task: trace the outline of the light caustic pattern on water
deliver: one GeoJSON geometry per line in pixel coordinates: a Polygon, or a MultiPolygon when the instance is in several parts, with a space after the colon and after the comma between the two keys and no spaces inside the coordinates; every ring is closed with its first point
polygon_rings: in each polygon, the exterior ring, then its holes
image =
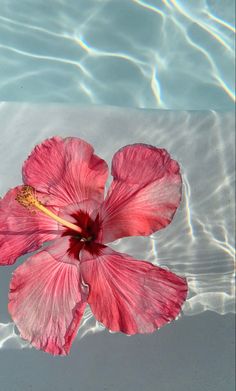
{"type": "Polygon", "coordinates": [[[207,0],[190,1],[164,0],[74,0],[67,2],[63,0],[46,2],[42,0],[34,2],[11,0],[0,0],[0,55],[1,61],[0,88],[2,101],[55,102],[68,102],[109,104],[147,108],[192,109],[232,109],[234,104],[234,0],[221,1],[207,0]]]}
{"type": "MultiPolygon", "coordinates": [[[[234,225],[235,207],[234,191],[235,187],[234,164],[234,115],[229,113],[148,111],[113,108],[109,107],[72,107],[60,105],[33,105],[1,104],[0,109],[2,139],[0,143],[1,164],[0,169],[0,195],[21,182],[20,167],[30,150],[42,140],[55,134],[55,128],[59,136],[75,136],[83,138],[94,145],[97,154],[110,162],[113,155],[121,146],[137,142],[144,142],[161,147],[165,147],[180,164],[184,182],[183,197],[180,207],[172,223],[166,228],[149,237],[127,238],[115,242],[110,246],[118,251],[127,253],[138,259],[145,259],[163,267],[167,267],[175,273],[187,277],[190,290],[188,298],[184,307],[182,316],[192,316],[209,310],[223,315],[234,311],[234,276],[235,266],[234,239],[235,229],[234,225]]],[[[7,311],[7,296],[11,274],[17,265],[1,269],[0,326],[0,347],[10,348],[29,347],[17,336],[7,311]]],[[[103,330],[103,326],[96,323],[88,308],[77,338],[80,338],[88,333],[103,330]]]]}

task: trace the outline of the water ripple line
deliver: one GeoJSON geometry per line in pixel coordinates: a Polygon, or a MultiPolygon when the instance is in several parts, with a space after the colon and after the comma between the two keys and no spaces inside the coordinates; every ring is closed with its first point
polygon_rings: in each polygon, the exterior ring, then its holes
{"type": "Polygon", "coordinates": [[[206,30],[206,32],[213,36],[213,38],[217,40],[220,44],[230,51],[232,54],[233,56],[233,48],[232,48],[228,45],[226,43],[219,35],[219,32],[216,34],[213,27],[209,26],[205,23],[203,22],[199,19],[194,17],[189,13],[187,11],[182,5],[181,7],[180,1],[174,0],[170,0],[171,2],[177,10],[179,12],[193,23],[195,23],[199,25],[202,29],[206,30]]]}
{"type": "Polygon", "coordinates": [[[204,56],[208,61],[211,66],[212,70],[212,74],[214,79],[219,82],[220,85],[230,98],[235,101],[235,92],[233,91],[228,87],[227,87],[225,83],[220,76],[217,68],[214,62],[208,52],[201,46],[192,40],[187,33],[183,25],[175,19],[172,21],[176,24],[186,37],[186,39],[190,45],[196,49],[204,55],[204,56]]]}
{"type": "Polygon", "coordinates": [[[80,63],[75,61],[63,58],[56,57],[50,56],[46,56],[35,54],[17,49],[13,47],[11,47],[4,45],[0,44],[0,48],[2,48],[8,51],[11,51],[24,56],[31,57],[34,59],[38,59],[43,60],[57,62],[66,64],[74,66],[78,68],[87,76],[91,77],[91,75],[87,70],[87,69],[83,67],[80,63]]]}
{"type": "Polygon", "coordinates": [[[3,7],[0,17],[0,48],[2,56],[2,67],[4,71],[0,77],[0,83],[3,100],[42,100],[75,101],[84,103],[84,98],[93,103],[119,104],[149,108],[182,108],[197,109],[207,107],[215,109],[232,107],[235,100],[233,68],[234,62],[234,50],[233,35],[236,29],[229,21],[231,11],[224,12],[222,18],[217,16],[215,8],[202,1],[199,5],[183,1],[165,0],[154,2],[142,0],[133,0],[120,6],[119,2],[108,0],[99,1],[91,0],[86,10],[77,14],[79,8],[73,0],[69,5],[61,1],[56,11],[58,16],[55,21],[43,16],[43,11],[36,15],[36,7],[32,6],[32,18],[30,23],[25,17],[23,0],[20,12],[14,13],[3,7]],[[180,98],[179,84],[184,76],[189,89],[182,89],[180,98]],[[179,58],[182,52],[183,60],[175,63],[175,58],[179,58]],[[196,72],[195,59],[199,61],[199,68],[196,72]],[[107,69],[107,76],[103,73],[100,69],[107,69]],[[32,75],[32,68],[37,69],[36,74],[32,75]],[[128,18],[138,22],[130,24],[128,18]],[[140,25],[144,30],[144,34],[140,34],[140,25]],[[7,50],[15,54],[8,57],[7,50]],[[207,87],[210,96],[204,93],[207,87]],[[122,8],[125,16],[121,18],[122,8]],[[132,66],[137,69],[132,73],[132,66]],[[116,67],[115,73],[112,59],[116,67]],[[65,83],[59,83],[63,78],[65,83]]]}

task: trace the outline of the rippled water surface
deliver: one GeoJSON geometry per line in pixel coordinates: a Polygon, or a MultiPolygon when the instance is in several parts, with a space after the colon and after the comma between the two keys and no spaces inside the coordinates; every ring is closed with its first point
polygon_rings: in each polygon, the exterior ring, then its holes
{"type": "MultiPolygon", "coordinates": [[[[2,139],[0,145],[1,164],[0,169],[0,194],[4,194],[9,188],[21,183],[21,166],[24,160],[35,144],[46,138],[56,134],[64,136],[79,136],[92,143],[97,153],[110,163],[113,155],[120,147],[130,143],[143,142],[164,147],[180,162],[184,183],[182,203],[172,223],[165,229],[158,232],[150,237],[126,238],[110,244],[118,251],[127,253],[138,259],[145,259],[163,267],[167,267],[176,273],[187,277],[189,286],[189,295],[183,310],[183,316],[192,316],[210,310],[222,315],[234,312],[235,308],[234,272],[235,268],[234,237],[235,233],[234,222],[235,203],[234,196],[235,187],[234,168],[234,113],[194,112],[146,111],[107,107],[82,107],[59,105],[33,105],[1,104],[0,109],[2,139]]],[[[1,302],[0,345],[4,347],[22,347],[27,346],[16,335],[7,311],[7,297],[10,275],[15,266],[1,269],[1,302]]],[[[79,332],[79,338],[89,332],[96,332],[103,329],[94,319],[88,309],[79,332]]]]}
{"type": "Polygon", "coordinates": [[[52,0],[48,1],[8,0],[0,0],[0,101],[47,101],[110,104],[147,108],[190,109],[213,109],[228,110],[234,107],[234,0],[221,1],[207,0],[188,1],[162,0],[52,0]]]}
{"type": "Polygon", "coordinates": [[[7,311],[8,293],[11,273],[26,257],[21,258],[16,265],[0,269],[0,352],[1,356],[0,387],[7,391],[70,391],[128,391],[161,391],[198,390],[217,391],[234,389],[233,314],[235,310],[235,137],[234,132],[235,74],[234,67],[235,9],[234,0],[46,0],[0,0],[0,198],[10,188],[20,183],[22,163],[35,144],[52,135],[77,136],[85,139],[95,147],[96,152],[110,163],[113,155],[121,147],[130,143],[143,142],[166,148],[180,163],[184,182],[182,203],[172,223],[165,229],[150,237],[122,239],[112,244],[115,249],[170,269],[188,279],[189,293],[180,318],[151,335],[128,338],[119,334],[111,335],[98,324],[87,307],[71,356],[65,358],[56,358],[30,348],[20,337],[7,311]],[[152,110],[137,110],[133,108],[158,109],[152,110]],[[87,338],[81,337],[94,333],[87,338]]]}

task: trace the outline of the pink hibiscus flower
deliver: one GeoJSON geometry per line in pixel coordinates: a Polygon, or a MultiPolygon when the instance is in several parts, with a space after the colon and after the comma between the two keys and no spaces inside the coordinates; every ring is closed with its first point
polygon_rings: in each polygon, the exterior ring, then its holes
{"type": "Polygon", "coordinates": [[[150,333],[176,318],[187,295],[187,284],[185,279],[145,261],[136,260],[125,254],[114,251],[106,244],[122,237],[148,235],[168,225],[171,221],[181,199],[181,177],[178,163],[171,159],[167,151],[143,144],[129,145],[119,150],[113,157],[112,166],[113,181],[104,200],[104,187],[108,173],[107,163],[94,154],[93,148],[82,139],[54,137],[35,147],[23,166],[23,185],[10,190],[0,202],[0,220],[1,228],[0,237],[0,265],[13,264],[19,256],[37,250],[45,242],[50,242],[15,270],[10,284],[9,303],[9,311],[22,336],[37,348],[52,354],[67,354],[76,335],[86,304],[89,303],[94,316],[110,330],[129,334],[150,333]]]}

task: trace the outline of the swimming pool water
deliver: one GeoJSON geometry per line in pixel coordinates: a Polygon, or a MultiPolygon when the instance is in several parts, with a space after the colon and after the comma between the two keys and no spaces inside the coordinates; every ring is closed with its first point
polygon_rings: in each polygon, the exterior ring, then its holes
{"type": "Polygon", "coordinates": [[[234,272],[235,268],[234,245],[234,135],[233,131],[235,119],[233,113],[200,112],[196,111],[190,112],[162,110],[137,110],[126,108],[53,104],[22,104],[9,102],[0,104],[0,154],[1,158],[0,173],[0,193],[2,197],[10,187],[21,183],[21,167],[24,160],[35,144],[52,135],[77,136],[87,140],[94,146],[97,154],[105,159],[110,165],[113,154],[121,147],[131,143],[142,142],[165,147],[180,164],[184,182],[182,203],[174,219],[168,227],[149,237],[125,238],[113,244],[115,250],[127,253],[138,259],[145,259],[169,268],[177,274],[186,276],[189,286],[189,295],[180,318],[150,335],[129,337],[119,334],[111,334],[102,328],[87,311],[78,334],[79,341],[74,343],[69,357],[53,357],[29,347],[27,343],[20,338],[7,310],[9,284],[12,272],[24,261],[24,256],[12,267],[1,268],[0,279],[1,292],[0,299],[0,338],[1,386],[4,391],[38,391],[134,391],[138,390],[153,391],[197,391],[204,390],[211,391],[234,390],[234,313],[235,307],[234,272]],[[81,339],[85,333],[91,334],[81,339]]]}
{"type": "MultiPolygon", "coordinates": [[[[7,190],[21,183],[21,165],[32,148],[42,140],[57,134],[63,136],[76,136],[91,142],[97,154],[105,159],[110,167],[113,154],[122,146],[139,142],[163,146],[180,162],[183,179],[183,198],[179,209],[173,221],[168,228],[159,231],[149,237],[128,237],[109,244],[114,250],[131,255],[136,259],[143,259],[167,268],[187,278],[189,289],[188,298],[183,308],[183,314],[187,317],[210,311],[223,315],[235,312],[234,272],[235,268],[234,233],[234,213],[235,209],[234,190],[234,134],[232,130],[235,124],[234,113],[196,112],[176,112],[165,110],[138,110],[113,107],[100,107],[54,104],[37,104],[1,103],[0,108],[1,123],[0,127],[2,138],[0,145],[1,164],[0,169],[0,194],[4,195],[7,190]]],[[[21,347],[26,345],[14,334],[12,322],[2,323],[0,317],[0,348],[9,346],[21,347]]],[[[0,313],[2,320],[6,317],[9,279],[6,274],[10,272],[7,267],[1,269],[2,295],[0,299],[0,313]]],[[[104,329],[93,319],[88,311],[82,323],[79,336],[104,329]]]]}
{"type": "Polygon", "coordinates": [[[35,1],[0,0],[0,101],[56,102],[108,104],[143,108],[231,110],[234,106],[234,0],[228,0],[223,2],[211,0],[184,1],[166,0],[52,0],[48,2],[41,0],[35,1]]]}
{"type": "Polygon", "coordinates": [[[55,358],[30,348],[19,336],[7,311],[8,292],[11,273],[19,265],[1,269],[0,328],[1,387],[5,390],[44,391],[109,391],[155,391],[202,390],[213,391],[232,390],[235,377],[234,354],[235,268],[234,234],[235,230],[235,185],[234,112],[235,93],[234,52],[235,16],[233,0],[48,0],[0,0],[0,103],[0,125],[0,196],[21,181],[20,169],[23,161],[35,144],[54,135],[82,137],[93,144],[97,152],[110,163],[113,153],[127,143],[143,142],[167,148],[180,163],[184,182],[183,199],[177,215],[169,228],[147,238],[125,239],[114,244],[116,249],[161,265],[187,277],[190,290],[182,315],[177,321],[151,335],[126,337],[119,334],[111,335],[98,324],[87,311],[70,356],[66,358],[55,358]],[[127,107],[167,110],[134,110],[127,107]],[[87,333],[96,335],[82,338],[87,333]]]}

